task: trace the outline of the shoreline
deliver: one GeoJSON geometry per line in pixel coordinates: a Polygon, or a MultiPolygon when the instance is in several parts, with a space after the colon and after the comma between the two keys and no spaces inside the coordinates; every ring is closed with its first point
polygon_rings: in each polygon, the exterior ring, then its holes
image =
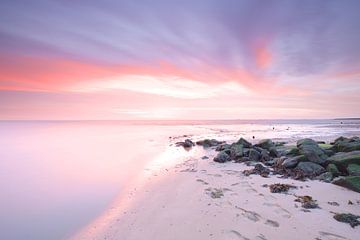
{"type": "MultiPolygon", "coordinates": [[[[271,239],[348,239],[355,240],[360,234],[360,226],[353,228],[348,224],[336,221],[332,216],[336,213],[351,213],[360,216],[360,194],[342,187],[316,180],[299,181],[289,178],[279,178],[279,175],[270,175],[267,179],[257,175],[246,176],[243,171],[253,169],[243,163],[230,162],[220,163],[212,161],[218,153],[214,148],[204,148],[200,146],[196,146],[189,150],[188,155],[178,159],[178,164],[157,170],[148,176],[147,181],[131,190],[125,199],[116,204],[97,222],[80,234],[76,235],[73,239],[160,239],[271,239]],[[271,193],[266,185],[275,183],[291,184],[298,188],[290,189],[288,193],[271,193]],[[298,196],[311,196],[320,207],[315,209],[305,209],[296,200],[298,196]],[[201,156],[208,156],[204,160],[201,156]]],[[[177,151],[187,151],[179,147],[169,146],[177,151]]],[[[187,136],[173,139],[175,140],[183,139],[187,136]]]]}

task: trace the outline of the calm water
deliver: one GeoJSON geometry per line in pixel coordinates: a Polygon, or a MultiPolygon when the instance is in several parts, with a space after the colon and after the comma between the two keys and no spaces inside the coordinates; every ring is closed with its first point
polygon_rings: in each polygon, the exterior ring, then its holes
{"type": "Polygon", "coordinates": [[[135,122],[125,121],[75,121],[71,122],[57,121],[0,121],[0,239],[64,239],[80,229],[105,210],[128,183],[143,170],[145,165],[160,154],[169,144],[169,136],[176,136],[185,134],[194,135],[194,138],[211,137],[227,140],[236,140],[240,135],[249,139],[254,135],[256,140],[263,138],[274,138],[291,142],[303,137],[311,137],[316,139],[329,140],[341,135],[360,135],[360,120],[276,120],[238,121],[165,121],[149,122],[139,121],[135,122]]]}

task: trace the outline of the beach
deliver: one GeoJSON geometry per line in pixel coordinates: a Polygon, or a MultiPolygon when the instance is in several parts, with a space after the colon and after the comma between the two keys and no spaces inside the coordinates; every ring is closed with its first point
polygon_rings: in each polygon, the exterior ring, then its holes
{"type": "MultiPolygon", "coordinates": [[[[153,164],[157,167],[146,169],[136,182],[129,185],[126,194],[114,201],[113,205],[95,220],[72,237],[72,239],[226,239],[346,239],[356,240],[360,234],[360,228],[334,220],[334,213],[351,213],[355,215],[360,215],[360,194],[336,185],[315,180],[300,181],[289,178],[282,178],[277,175],[271,175],[266,178],[256,175],[246,176],[243,171],[252,169],[254,165],[232,162],[220,163],[212,161],[217,154],[216,150],[195,146],[187,150],[180,147],[176,147],[175,143],[190,138],[197,140],[210,135],[205,133],[198,135],[188,135],[171,137],[167,148],[158,163],[168,158],[167,164],[153,164]],[[276,183],[289,184],[296,187],[285,193],[271,193],[268,186],[276,183]],[[316,201],[318,207],[313,209],[305,209],[299,202],[295,201],[300,196],[309,196],[316,201]]],[[[223,128],[210,127],[207,132],[212,132],[219,140],[236,141],[235,135],[239,136],[232,130],[227,131],[223,128]]],[[[337,133],[333,131],[328,137],[317,136],[326,141],[334,140],[337,133]]],[[[290,142],[297,141],[296,137],[285,139],[290,142]]],[[[344,133],[352,136],[357,130],[344,133]]],[[[258,142],[256,138],[251,142],[258,142]]]]}

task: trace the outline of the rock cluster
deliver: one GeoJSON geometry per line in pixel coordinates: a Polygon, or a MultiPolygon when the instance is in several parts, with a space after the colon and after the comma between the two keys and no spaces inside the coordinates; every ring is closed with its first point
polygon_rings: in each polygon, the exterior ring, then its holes
{"type": "Polygon", "coordinates": [[[308,179],[317,179],[325,182],[329,182],[360,192],[360,138],[356,137],[348,138],[340,137],[330,144],[314,141],[313,139],[307,138],[297,141],[296,146],[284,146],[284,143],[278,144],[269,139],[265,139],[253,145],[245,139],[241,138],[236,142],[229,144],[212,139],[212,140],[207,139],[196,143],[205,147],[216,147],[216,151],[220,151],[214,159],[215,162],[224,163],[229,161],[242,162],[258,162],[254,169],[243,172],[247,175],[254,174],[258,174],[265,177],[271,173],[278,174],[300,180],[308,179]],[[263,165],[273,168],[272,169],[266,168],[263,165]]]}

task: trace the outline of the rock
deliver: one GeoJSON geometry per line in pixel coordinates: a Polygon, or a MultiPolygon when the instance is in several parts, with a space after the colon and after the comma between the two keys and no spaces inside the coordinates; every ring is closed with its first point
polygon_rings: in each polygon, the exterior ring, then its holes
{"type": "Polygon", "coordinates": [[[269,150],[271,149],[269,148],[274,148],[275,146],[275,145],[272,141],[271,139],[265,139],[261,140],[258,144],[255,145],[257,146],[264,149],[269,150]]]}
{"type": "Polygon", "coordinates": [[[326,168],[327,171],[333,174],[334,177],[340,176],[341,173],[340,172],[336,166],[337,165],[330,163],[332,164],[328,164],[328,166],[326,168]]]}
{"type": "Polygon", "coordinates": [[[337,152],[349,152],[353,151],[360,150],[360,139],[357,137],[348,138],[342,137],[338,137],[333,143],[334,146],[331,148],[337,152]]]}
{"type": "Polygon", "coordinates": [[[225,142],[221,141],[219,141],[215,139],[205,139],[203,140],[197,141],[196,144],[204,147],[205,148],[214,147],[219,145],[225,142]]]}
{"type": "Polygon", "coordinates": [[[215,150],[217,151],[221,151],[225,150],[230,149],[231,145],[229,144],[224,143],[219,145],[218,145],[215,150]]]}
{"type": "Polygon", "coordinates": [[[196,145],[189,139],[187,139],[183,142],[178,142],[177,141],[176,146],[181,146],[185,148],[190,148],[196,145]]]}
{"type": "Polygon", "coordinates": [[[203,156],[201,159],[205,160],[210,158],[207,156],[203,156]]]}
{"type": "Polygon", "coordinates": [[[254,149],[250,149],[249,154],[249,159],[252,161],[259,161],[261,157],[261,153],[254,149]]]}
{"type": "Polygon", "coordinates": [[[268,177],[269,173],[270,175],[270,170],[262,165],[263,164],[256,164],[254,168],[250,170],[244,170],[243,173],[245,176],[248,176],[252,174],[257,174],[263,177],[268,177]]]}
{"type": "Polygon", "coordinates": [[[241,163],[246,162],[244,163],[251,162],[249,158],[247,157],[242,157],[234,160],[236,164],[237,163],[241,163]]]}
{"type": "Polygon", "coordinates": [[[340,222],[348,223],[353,229],[356,226],[360,225],[360,221],[358,220],[360,217],[360,216],[355,215],[350,213],[337,213],[333,216],[334,218],[334,219],[340,222]]]}
{"type": "Polygon", "coordinates": [[[268,151],[264,149],[262,149],[260,153],[261,155],[261,161],[266,162],[270,160],[271,160],[270,156],[268,151]]]}
{"type": "Polygon", "coordinates": [[[333,180],[332,183],[336,185],[344,187],[349,189],[360,193],[360,176],[348,176],[346,177],[339,177],[333,180]]]}
{"type": "Polygon", "coordinates": [[[302,172],[307,176],[316,176],[324,172],[325,172],[325,170],[321,165],[311,162],[301,162],[296,166],[295,170],[296,169],[302,172]]]}
{"type": "Polygon", "coordinates": [[[295,199],[296,202],[300,202],[303,208],[310,209],[319,208],[318,204],[316,203],[316,199],[315,201],[311,196],[304,195],[306,196],[297,196],[297,199],[295,199]]]}
{"type": "Polygon", "coordinates": [[[231,158],[235,160],[236,159],[241,158],[243,156],[243,152],[244,148],[242,144],[240,144],[234,143],[236,144],[232,144],[230,148],[230,154],[231,158]]]}
{"type": "Polygon", "coordinates": [[[324,165],[325,164],[328,157],[327,156],[324,150],[318,146],[318,145],[314,140],[310,139],[306,138],[308,139],[303,139],[298,141],[297,144],[298,150],[299,148],[299,153],[305,156],[308,160],[308,161],[322,165],[324,165]]]}
{"type": "Polygon", "coordinates": [[[269,155],[272,157],[278,157],[280,155],[275,147],[273,147],[269,149],[269,155]]]}
{"type": "Polygon", "coordinates": [[[329,161],[337,166],[339,170],[344,172],[349,164],[360,164],[360,151],[354,151],[350,152],[343,152],[337,153],[334,155],[328,158],[329,161]]]}
{"type": "Polygon", "coordinates": [[[270,192],[275,193],[284,193],[289,192],[287,191],[292,188],[296,188],[298,187],[291,185],[287,184],[283,184],[277,183],[275,184],[273,184],[269,185],[270,191],[270,192]]]}
{"type": "Polygon", "coordinates": [[[296,147],[294,147],[292,148],[286,152],[286,155],[295,156],[300,155],[299,149],[296,147]]]}
{"type": "Polygon", "coordinates": [[[316,179],[324,182],[330,183],[333,179],[334,177],[332,173],[330,172],[326,172],[321,174],[317,177],[316,178],[316,179]]]}
{"type": "Polygon", "coordinates": [[[241,138],[235,143],[238,144],[244,145],[242,146],[245,148],[251,148],[252,146],[252,144],[243,138],[241,138]]]}
{"type": "Polygon", "coordinates": [[[231,161],[231,159],[228,153],[225,152],[227,151],[223,151],[219,152],[215,158],[212,160],[219,163],[224,163],[230,161],[231,161]]]}
{"type": "Polygon", "coordinates": [[[347,168],[347,171],[350,176],[360,176],[360,165],[356,164],[349,164],[347,168]]]}
{"type": "Polygon", "coordinates": [[[297,166],[297,165],[300,161],[304,161],[305,159],[304,155],[299,155],[301,156],[298,156],[290,158],[285,159],[281,164],[281,166],[285,167],[286,168],[293,168],[297,166]]]}

